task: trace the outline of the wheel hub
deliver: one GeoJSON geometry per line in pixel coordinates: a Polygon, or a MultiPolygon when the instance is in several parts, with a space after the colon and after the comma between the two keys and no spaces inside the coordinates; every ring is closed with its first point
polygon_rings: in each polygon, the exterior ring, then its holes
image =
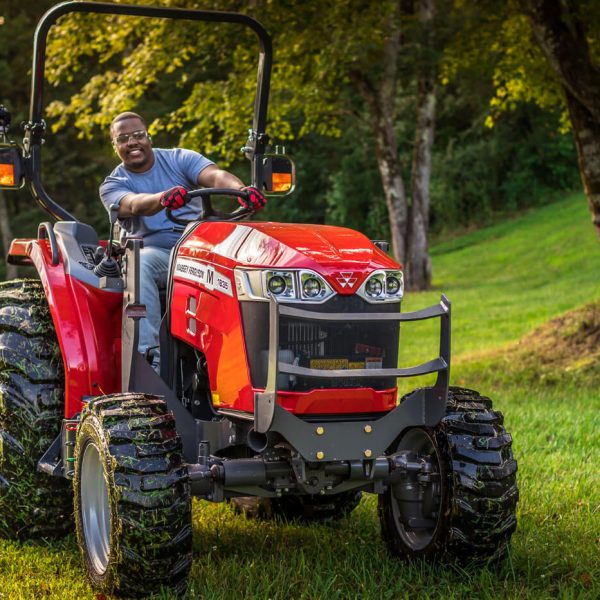
{"type": "Polygon", "coordinates": [[[93,443],[89,443],[84,450],[81,467],[81,486],[80,493],[81,515],[87,553],[94,569],[98,574],[102,574],[106,571],[109,559],[110,537],[110,510],[108,490],[100,454],[97,446],[93,443]]]}
{"type": "Polygon", "coordinates": [[[434,441],[427,432],[421,429],[415,429],[408,432],[401,440],[396,457],[397,468],[401,470],[398,480],[392,486],[392,512],[398,533],[407,545],[414,550],[420,550],[428,546],[435,535],[440,514],[442,491],[439,459],[434,441]]]}

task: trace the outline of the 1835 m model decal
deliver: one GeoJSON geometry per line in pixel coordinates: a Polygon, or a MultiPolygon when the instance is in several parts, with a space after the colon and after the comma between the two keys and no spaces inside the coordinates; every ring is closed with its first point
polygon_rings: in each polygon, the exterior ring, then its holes
{"type": "Polygon", "coordinates": [[[232,297],[233,293],[232,284],[231,280],[218,272],[212,266],[191,260],[182,258],[178,258],[175,267],[175,275],[184,279],[198,283],[208,290],[216,290],[232,297]]]}

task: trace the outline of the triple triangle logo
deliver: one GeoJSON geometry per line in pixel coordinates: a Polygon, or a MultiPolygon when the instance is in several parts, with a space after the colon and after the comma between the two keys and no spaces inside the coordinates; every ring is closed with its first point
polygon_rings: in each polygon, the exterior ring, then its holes
{"type": "Polygon", "coordinates": [[[352,288],[356,283],[359,277],[354,276],[354,272],[340,272],[338,276],[335,277],[337,282],[339,283],[342,288],[347,288],[345,287],[352,288]]]}

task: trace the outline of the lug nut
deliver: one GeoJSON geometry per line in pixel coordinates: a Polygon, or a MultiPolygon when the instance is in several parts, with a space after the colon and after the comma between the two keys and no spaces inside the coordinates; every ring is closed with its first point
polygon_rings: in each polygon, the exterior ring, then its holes
{"type": "Polygon", "coordinates": [[[364,429],[365,433],[371,433],[372,431],[372,426],[370,425],[365,425],[364,429]]]}
{"type": "Polygon", "coordinates": [[[364,456],[368,458],[370,458],[372,455],[372,451],[369,449],[365,449],[364,452],[364,456]]]}
{"type": "Polygon", "coordinates": [[[324,452],[323,451],[319,451],[316,453],[316,457],[318,460],[322,460],[325,456],[324,452]]]}
{"type": "Polygon", "coordinates": [[[316,428],[316,434],[320,436],[324,434],[325,430],[324,427],[320,426],[316,428]]]}

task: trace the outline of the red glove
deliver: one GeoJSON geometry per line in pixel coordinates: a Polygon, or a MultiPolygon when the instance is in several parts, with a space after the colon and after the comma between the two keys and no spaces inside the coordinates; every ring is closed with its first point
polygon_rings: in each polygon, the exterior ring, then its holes
{"type": "Polygon", "coordinates": [[[187,192],[184,187],[177,186],[166,191],[161,195],[160,202],[163,207],[171,210],[178,209],[186,205],[190,200],[188,197],[187,192]]]}
{"type": "Polygon", "coordinates": [[[267,201],[263,194],[256,188],[252,186],[242,187],[241,190],[247,193],[248,198],[246,199],[238,197],[238,202],[245,208],[254,212],[257,212],[263,209],[266,205],[267,201]]]}

